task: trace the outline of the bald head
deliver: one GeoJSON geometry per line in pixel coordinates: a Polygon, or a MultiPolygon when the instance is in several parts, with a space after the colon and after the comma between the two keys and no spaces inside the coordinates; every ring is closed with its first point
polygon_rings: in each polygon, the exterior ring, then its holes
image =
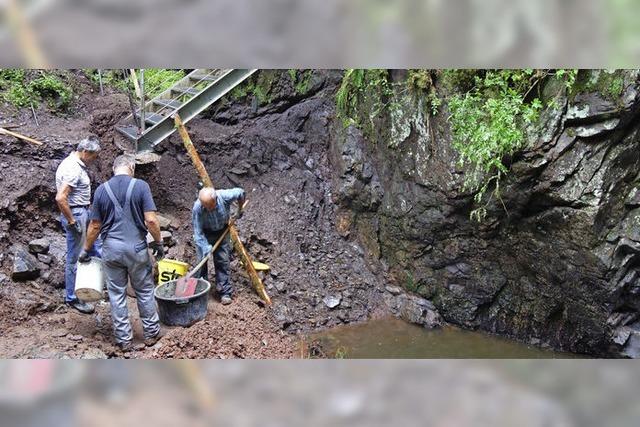
{"type": "Polygon", "coordinates": [[[217,200],[216,196],[215,189],[211,187],[203,187],[199,192],[199,200],[202,205],[208,210],[212,210],[216,208],[216,200],[217,200]]]}

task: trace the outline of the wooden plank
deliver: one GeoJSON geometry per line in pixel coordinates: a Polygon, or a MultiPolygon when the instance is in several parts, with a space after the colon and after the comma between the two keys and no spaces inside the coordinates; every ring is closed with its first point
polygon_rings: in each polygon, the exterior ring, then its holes
{"type": "MultiPolygon", "coordinates": [[[[234,225],[230,223],[228,228],[235,250],[240,256],[242,264],[245,268],[251,282],[252,286],[258,295],[267,305],[271,305],[271,300],[263,284],[254,267],[251,259],[240,239],[239,235],[234,225]]],[[[175,124],[177,128],[185,146],[200,177],[205,186],[214,188],[213,184],[197,152],[179,115],[175,113],[174,118],[175,124]]]]}
{"type": "Polygon", "coordinates": [[[4,128],[0,128],[0,134],[2,134],[14,137],[31,143],[35,145],[41,146],[43,143],[34,139],[15,132],[10,131],[4,128]]]}
{"type": "Polygon", "coordinates": [[[134,86],[134,90],[136,95],[138,99],[141,99],[141,90],[140,88],[138,78],[135,69],[130,69],[131,80],[132,80],[134,86]]]}

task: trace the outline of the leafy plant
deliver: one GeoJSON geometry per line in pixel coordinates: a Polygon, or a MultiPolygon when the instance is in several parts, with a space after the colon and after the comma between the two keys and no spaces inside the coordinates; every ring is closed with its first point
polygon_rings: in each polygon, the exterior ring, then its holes
{"type": "Polygon", "coordinates": [[[416,282],[412,273],[407,271],[406,276],[405,289],[411,292],[416,293],[417,293],[419,286],[418,282],[416,282]]]}
{"type": "MultiPolygon", "coordinates": [[[[273,99],[272,89],[278,74],[273,70],[261,70],[260,72],[256,73],[239,85],[233,88],[230,93],[230,98],[236,100],[243,99],[253,95],[259,106],[260,105],[269,104],[273,99]]],[[[291,69],[288,74],[291,76],[291,69]]]]}
{"type": "Polygon", "coordinates": [[[451,112],[450,120],[453,133],[453,147],[460,153],[459,164],[469,166],[465,175],[464,188],[475,192],[474,200],[479,206],[471,212],[471,218],[480,221],[486,217],[486,207],[493,196],[500,199],[500,180],[509,170],[503,159],[523,148],[525,141],[525,127],[537,120],[542,104],[538,97],[528,102],[524,101],[539,76],[532,70],[491,70],[476,76],[474,85],[467,93],[453,95],[449,102],[449,108],[451,112]],[[485,195],[492,184],[493,188],[490,199],[485,201],[485,195]]]}
{"type": "Polygon", "coordinates": [[[441,76],[442,85],[450,92],[459,92],[463,93],[467,92],[473,88],[475,84],[475,78],[483,71],[472,69],[448,69],[443,71],[442,69],[441,76]]]}
{"type": "Polygon", "coordinates": [[[398,107],[390,101],[393,92],[392,85],[389,81],[389,75],[388,70],[380,69],[347,69],[344,74],[341,85],[336,94],[337,117],[341,120],[344,126],[354,125],[362,129],[371,138],[375,133],[375,120],[385,108],[393,108],[398,107]]]}
{"type": "Polygon", "coordinates": [[[309,87],[311,82],[312,74],[312,70],[306,70],[299,73],[295,70],[289,70],[289,75],[294,85],[295,90],[297,94],[304,95],[309,91],[309,87]]]}
{"type": "Polygon", "coordinates": [[[2,99],[18,108],[26,107],[32,104],[37,104],[41,101],[46,101],[50,108],[59,110],[63,110],[67,109],[71,102],[73,93],[71,87],[59,76],[55,72],[47,71],[33,71],[28,73],[24,70],[10,69],[0,70],[0,85],[2,99]]]}
{"type": "Polygon", "coordinates": [[[125,92],[133,89],[128,89],[129,82],[122,69],[104,69],[100,70],[100,74],[98,73],[98,69],[83,69],[86,76],[96,85],[98,85],[101,76],[103,85],[110,86],[120,91],[125,92]]]}
{"type": "Polygon", "coordinates": [[[406,82],[409,89],[416,93],[422,93],[426,94],[427,107],[431,115],[436,115],[438,112],[442,102],[440,98],[437,95],[434,83],[434,74],[431,70],[421,69],[411,69],[408,70],[406,82]]]}
{"type": "Polygon", "coordinates": [[[32,95],[26,86],[20,85],[10,85],[6,90],[2,96],[3,99],[11,104],[17,108],[22,108],[30,105],[32,100],[32,95]]]}
{"type": "Polygon", "coordinates": [[[72,99],[72,91],[70,87],[56,76],[51,74],[47,74],[43,73],[41,76],[31,81],[28,87],[31,92],[41,99],[46,100],[50,108],[65,110],[69,105],[72,99]]]}

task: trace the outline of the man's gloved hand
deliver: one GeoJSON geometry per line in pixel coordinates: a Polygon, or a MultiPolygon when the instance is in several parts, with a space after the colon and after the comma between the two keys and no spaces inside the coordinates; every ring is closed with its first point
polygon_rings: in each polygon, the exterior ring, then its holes
{"type": "Polygon", "coordinates": [[[70,229],[74,232],[81,235],[83,231],[80,222],[76,220],[73,224],[69,224],[70,229]]]}
{"type": "Polygon", "coordinates": [[[88,263],[91,259],[90,255],[89,255],[85,249],[82,249],[79,255],[78,260],[81,263],[88,263]]]}
{"type": "Polygon", "coordinates": [[[156,259],[160,259],[164,258],[164,250],[162,242],[154,242],[156,241],[149,243],[149,246],[152,251],[152,253],[156,259]]]}

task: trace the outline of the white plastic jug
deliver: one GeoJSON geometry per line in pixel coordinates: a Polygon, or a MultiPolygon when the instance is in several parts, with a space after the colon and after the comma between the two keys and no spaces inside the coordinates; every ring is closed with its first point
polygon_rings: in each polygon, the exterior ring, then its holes
{"type": "Polygon", "coordinates": [[[75,287],[75,294],[81,301],[92,302],[100,300],[103,298],[104,277],[103,271],[102,260],[97,257],[92,257],[89,263],[77,263],[77,269],[75,287]]]}

